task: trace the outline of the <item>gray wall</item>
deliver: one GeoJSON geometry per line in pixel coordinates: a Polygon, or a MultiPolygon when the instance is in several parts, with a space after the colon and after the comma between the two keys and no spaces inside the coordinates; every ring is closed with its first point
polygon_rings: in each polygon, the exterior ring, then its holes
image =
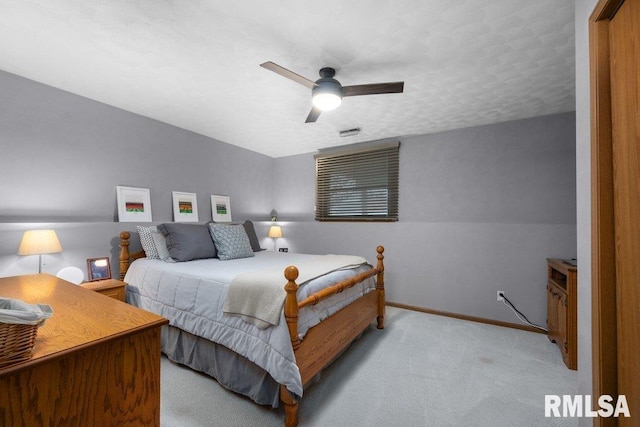
{"type": "Polygon", "coordinates": [[[535,323],[544,325],[546,317],[546,257],[576,257],[576,225],[575,114],[561,114],[402,139],[400,154],[400,221],[396,223],[318,223],[313,221],[315,185],[313,154],[275,159],[274,205],[283,223],[284,238],[278,246],[289,246],[293,251],[315,253],[337,252],[358,254],[373,260],[375,245],[382,244],[386,247],[387,295],[389,301],[420,307],[518,323],[511,311],[496,301],[496,290],[505,290],[508,298],[535,323]]]}
{"type": "Polygon", "coordinates": [[[64,250],[62,254],[46,256],[47,272],[56,273],[62,266],[75,265],[84,269],[86,258],[116,254],[118,232],[125,229],[134,230],[134,223],[117,223],[116,185],[150,188],[153,223],[172,222],[172,190],[197,193],[200,222],[211,220],[210,194],[230,195],[233,220],[254,219],[267,219],[271,210],[273,158],[243,149],[0,71],[0,151],[0,169],[2,176],[0,183],[0,276],[37,272],[37,257],[19,257],[15,255],[20,238],[24,229],[50,227],[57,229],[64,250]]]}
{"type": "MultiPolygon", "coordinates": [[[[592,395],[592,367],[591,286],[591,164],[590,141],[590,103],[588,19],[596,5],[597,0],[576,0],[575,7],[576,71],[576,150],[577,196],[577,247],[579,262],[578,291],[578,394],[592,395]]],[[[592,426],[592,421],[587,418],[583,418],[578,421],[581,426],[592,426]]]]}
{"type": "MultiPolygon", "coordinates": [[[[116,207],[115,185],[150,188],[154,223],[172,221],[171,190],[197,192],[201,222],[211,219],[209,194],[230,194],[234,220],[265,220],[273,207],[278,211],[286,236],[277,243],[298,252],[319,253],[337,252],[358,254],[374,260],[376,244],[386,245],[389,301],[517,323],[511,311],[495,301],[496,290],[503,290],[534,323],[545,324],[545,257],[576,257],[575,194],[575,118],[570,113],[402,139],[401,152],[400,223],[372,224],[320,223],[314,222],[314,163],[312,154],[273,159],[9,74],[0,72],[0,91],[4,97],[0,109],[0,167],[4,177],[0,184],[0,276],[29,273],[37,270],[37,257],[18,257],[15,253],[24,229],[50,227],[57,229],[65,252],[47,256],[45,270],[52,273],[69,264],[84,268],[86,258],[110,255],[116,264],[120,230],[133,230],[135,224],[114,222],[116,207]]],[[[265,236],[268,222],[257,222],[259,236],[265,236]]],[[[264,237],[262,246],[271,248],[273,243],[264,237]]]]}

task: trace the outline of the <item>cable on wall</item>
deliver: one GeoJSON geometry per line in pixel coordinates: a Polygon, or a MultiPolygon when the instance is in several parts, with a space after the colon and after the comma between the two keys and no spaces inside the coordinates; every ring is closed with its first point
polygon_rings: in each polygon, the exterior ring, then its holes
{"type": "Polygon", "coordinates": [[[527,317],[517,309],[513,303],[503,294],[502,297],[503,298],[502,302],[514,312],[518,318],[520,320],[524,323],[541,330],[547,332],[549,331],[545,328],[540,326],[529,321],[527,317]]]}

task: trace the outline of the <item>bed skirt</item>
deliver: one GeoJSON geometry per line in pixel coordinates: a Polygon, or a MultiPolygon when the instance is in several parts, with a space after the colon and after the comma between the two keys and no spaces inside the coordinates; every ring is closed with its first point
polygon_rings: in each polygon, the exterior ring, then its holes
{"type": "Polygon", "coordinates": [[[271,406],[276,408],[280,405],[279,385],[267,372],[246,358],[221,345],[194,335],[177,328],[168,325],[162,327],[162,352],[172,361],[187,366],[196,371],[203,372],[217,380],[219,384],[230,390],[248,397],[258,404],[271,406]]]}
{"type": "MultiPolygon", "coordinates": [[[[276,409],[280,404],[280,385],[264,370],[243,356],[236,353],[224,346],[194,335],[172,326],[166,325],[161,328],[162,344],[162,351],[171,361],[188,367],[196,371],[204,373],[212,377],[221,385],[230,390],[248,397],[260,405],[268,405],[276,409]]],[[[332,363],[354,343],[359,340],[366,331],[362,332],[346,347],[329,362],[327,366],[332,363]]],[[[322,374],[321,371],[305,385],[305,389],[319,381],[322,374]]]]}

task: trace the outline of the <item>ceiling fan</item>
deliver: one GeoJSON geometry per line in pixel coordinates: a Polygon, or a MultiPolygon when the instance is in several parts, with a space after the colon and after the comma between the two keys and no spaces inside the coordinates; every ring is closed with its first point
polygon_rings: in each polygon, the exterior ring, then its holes
{"type": "Polygon", "coordinates": [[[328,67],[320,69],[319,74],[321,78],[314,82],[287,69],[270,61],[260,64],[260,66],[312,89],[312,97],[313,107],[306,119],[305,123],[315,122],[322,111],[328,111],[337,108],[341,103],[343,97],[350,96],[368,95],[392,93],[403,93],[404,82],[379,83],[347,86],[342,86],[339,81],[334,79],[335,73],[335,69],[328,67]]]}

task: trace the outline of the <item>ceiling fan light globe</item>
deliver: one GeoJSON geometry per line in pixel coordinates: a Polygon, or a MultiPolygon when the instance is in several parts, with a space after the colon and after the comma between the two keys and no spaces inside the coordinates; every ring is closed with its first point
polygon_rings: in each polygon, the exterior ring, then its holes
{"type": "Polygon", "coordinates": [[[341,103],[341,97],[333,93],[318,93],[313,95],[312,101],[314,106],[319,109],[323,111],[329,111],[337,108],[341,103]]]}

